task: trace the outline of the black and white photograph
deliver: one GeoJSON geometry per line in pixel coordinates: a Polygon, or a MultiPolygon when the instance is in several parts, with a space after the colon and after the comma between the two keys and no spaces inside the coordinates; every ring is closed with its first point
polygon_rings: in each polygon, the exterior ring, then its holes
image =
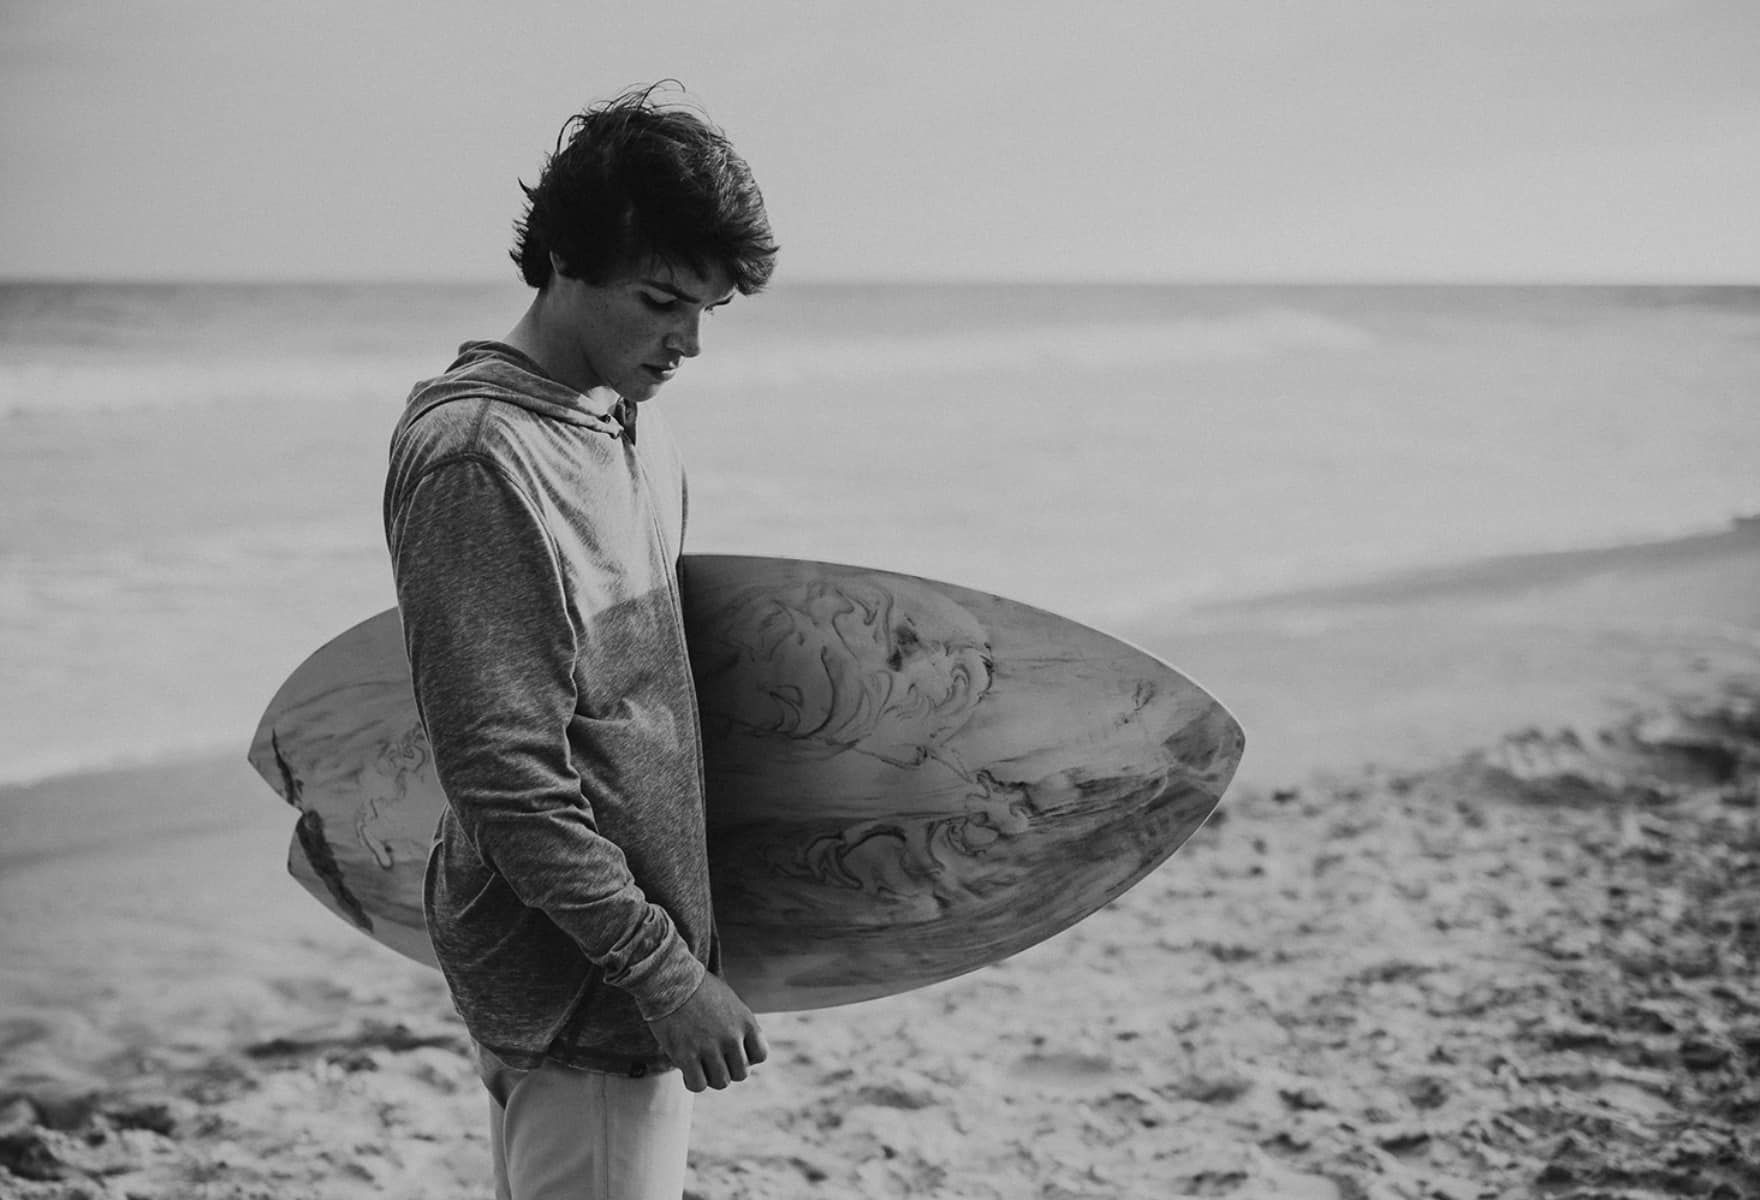
{"type": "Polygon", "coordinates": [[[1760,1200],[1760,6],[1744,0],[939,0],[507,0],[3,0],[0,31],[0,1200],[1760,1200]]]}

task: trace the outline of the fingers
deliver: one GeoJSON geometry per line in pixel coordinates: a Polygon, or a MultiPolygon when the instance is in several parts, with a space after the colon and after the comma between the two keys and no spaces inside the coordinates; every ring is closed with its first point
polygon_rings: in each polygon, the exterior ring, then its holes
{"type": "Polygon", "coordinates": [[[734,1046],[723,1053],[722,1064],[729,1082],[744,1082],[748,1076],[748,1065],[742,1047],[734,1046]]]}
{"type": "Polygon", "coordinates": [[[748,1033],[742,1042],[730,1043],[699,1058],[687,1058],[679,1064],[687,1089],[699,1094],[706,1089],[723,1090],[733,1083],[744,1082],[749,1078],[750,1068],[768,1058],[768,1046],[761,1032],[755,1029],[748,1033]]]}
{"type": "Polygon", "coordinates": [[[769,1057],[769,1046],[754,1016],[725,984],[715,977],[706,975],[697,992],[678,1011],[650,1024],[663,1051],[680,1068],[686,1088],[696,1094],[708,1089],[723,1090],[733,1083],[747,1081],[751,1068],[769,1057]]]}
{"type": "Polygon", "coordinates": [[[719,1091],[728,1088],[730,1080],[742,1080],[746,1077],[742,1069],[737,1075],[730,1070],[728,1064],[718,1057],[711,1055],[702,1059],[686,1059],[676,1063],[682,1073],[684,1085],[690,1092],[699,1094],[710,1088],[719,1091]]]}
{"type": "Polygon", "coordinates": [[[708,1086],[718,1091],[723,1090],[728,1086],[730,1079],[729,1066],[720,1053],[712,1049],[702,1060],[703,1072],[708,1086]]]}
{"type": "Polygon", "coordinates": [[[706,1063],[706,1074],[710,1086],[720,1091],[732,1083],[745,1081],[749,1074],[749,1066],[743,1044],[736,1042],[722,1044],[717,1052],[712,1052],[706,1063]]]}
{"type": "Polygon", "coordinates": [[[731,1078],[735,1081],[743,1081],[748,1078],[749,1068],[765,1062],[770,1054],[766,1038],[756,1021],[748,1012],[745,1030],[742,1039],[727,1048],[725,1057],[729,1066],[731,1078]]]}

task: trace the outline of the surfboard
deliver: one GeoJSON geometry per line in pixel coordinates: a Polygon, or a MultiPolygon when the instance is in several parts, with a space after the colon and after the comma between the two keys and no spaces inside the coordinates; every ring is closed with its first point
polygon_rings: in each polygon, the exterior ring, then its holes
{"type": "MultiPolygon", "coordinates": [[[[858,1002],[941,982],[1010,956],[1065,929],[1114,899],[1176,852],[1216,809],[1244,752],[1243,730],[1219,701],[1170,665],[1107,634],[1031,606],[963,587],[880,570],[792,559],[687,555],[680,564],[684,619],[703,728],[712,893],[727,979],[755,1011],[804,1010],[858,1002]]],[[[392,949],[433,966],[420,905],[426,856],[445,801],[417,714],[395,609],[346,630],[298,667],[271,700],[247,754],[254,769],[299,813],[289,854],[289,871],[328,909],[392,949]]]]}

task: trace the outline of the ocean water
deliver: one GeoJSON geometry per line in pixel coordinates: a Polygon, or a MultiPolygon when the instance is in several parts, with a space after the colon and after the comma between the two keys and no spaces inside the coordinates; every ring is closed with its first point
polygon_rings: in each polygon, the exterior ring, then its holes
{"type": "MultiPolygon", "coordinates": [[[[691,550],[800,556],[870,564],[994,590],[1101,626],[1176,616],[1183,604],[1511,552],[1601,545],[1709,530],[1760,504],[1760,289],[801,286],[734,303],[705,328],[705,352],[661,395],[692,467],[691,550]]],[[[241,754],[262,709],[284,675],[321,641],[393,601],[378,522],[385,441],[411,382],[443,368],[462,339],[505,334],[527,299],[517,286],[10,285],[0,285],[0,781],[220,749],[241,754]]]]}

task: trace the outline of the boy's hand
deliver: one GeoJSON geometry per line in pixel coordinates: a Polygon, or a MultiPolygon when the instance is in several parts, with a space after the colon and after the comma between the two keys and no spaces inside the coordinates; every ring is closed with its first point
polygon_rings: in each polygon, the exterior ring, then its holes
{"type": "Polygon", "coordinates": [[[709,1087],[719,1090],[747,1078],[749,1068],[767,1060],[768,1045],[753,1013],[722,979],[706,973],[701,984],[686,1003],[671,1014],[648,1023],[662,1050],[683,1073],[685,1085],[695,1094],[709,1087]]]}

